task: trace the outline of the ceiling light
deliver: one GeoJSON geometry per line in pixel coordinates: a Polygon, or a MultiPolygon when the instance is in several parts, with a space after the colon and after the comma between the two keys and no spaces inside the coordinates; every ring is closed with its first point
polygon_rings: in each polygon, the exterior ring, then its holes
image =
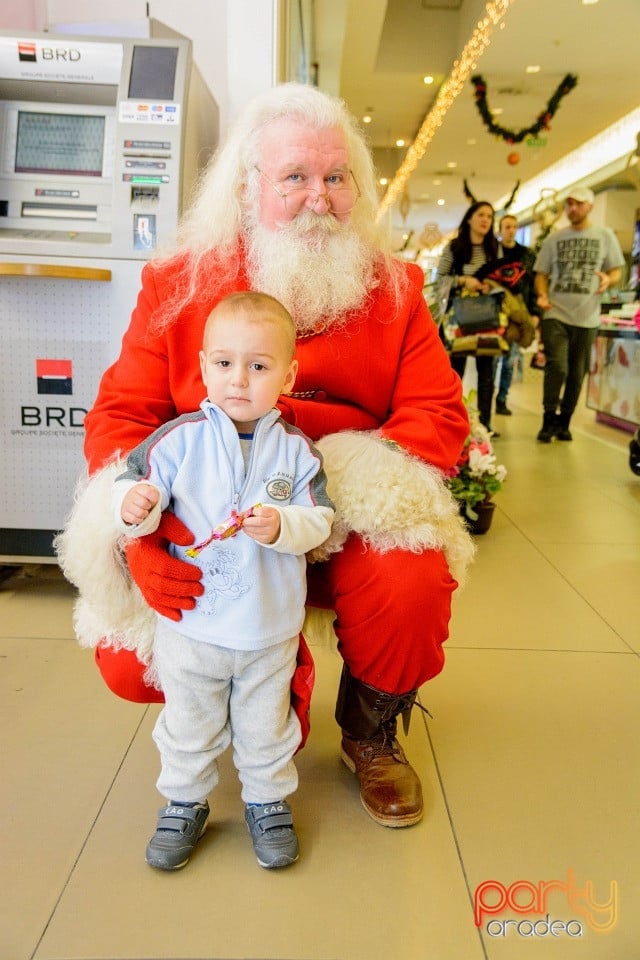
{"type": "Polygon", "coordinates": [[[598,0],[582,0],[583,5],[590,5],[594,4],[598,2],[598,0]]]}
{"type": "Polygon", "coordinates": [[[437,200],[437,205],[439,206],[441,206],[445,205],[445,200],[442,198],[441,198],[437,200]]]}
{"type": "Polygon", "coordinates": [[[381,177],[378,182],[379,182],[380,185],[385,186],[387,185],[389,181],[388,178],[384,177],[381,177]]]}
{"type": "Polygon", "coordinates": [[[477,25],[458,58],[454,62],[451,73],[446,77],[438,92],[434,105],[424,120],[413,143],[409,146],[404,159],[396,173],[379,206],[377,219],[381,218],[385,211],[402,193],[410,176],[424,155],[428,145],[442,123],[447,112],[465,87],[467,79],[484,50],[489,44],[493,28],[500,23],[513,0],[489,0],[486,5],[484,17],[477,25]]]}
{"type": "Polygon", "coordinates": [[[367,114],[362,117],[362,122],[366,124],[368,124],[372,122],[372,118],[371,116],[367,114]]]}
{"type": "Polygon", "coordinates": [[[526,68],[526,73],[530,74],[534,74],[540,72],[541,69],[540,65],[528,65],[526,68]]]}
{"type": "Polygon", "coordinates": [[[503,114],[504,110],[503,108],[498,107],[496,108],[492,108],[490,112],[491,112],[492,115],[497,116],[503,114]]]}
{"type": "Polygon", "coordinates": [[[442,181],[440,179],[436,179],[432,181],[432,182],[434,186],[438,186],[441,185],[442,181]]]}
{"type": "Polygon", "coordinates": [[[405,140],[403,139],[397,139],[395,145],[398,147],[403,147],[405,144],[405,140]]]}
{"type": "Polygon", "coordinates": [[[423,77],[423,82],[428,85],[433,84],[434,80],[433,76],[428,75],[423,77]]]}
{"type": "Polygon", "coordinates": [[[457,162],[453,161],[451,161],[447,163],[447,167],[451,169],[453,169],[457,167],[457,162]]]}
{"type": "Polygon", "coordinates": [[[477,144],[477,140],[475,138],[471,138],[467,140],[467,145],[472,146],[477,144]]]}

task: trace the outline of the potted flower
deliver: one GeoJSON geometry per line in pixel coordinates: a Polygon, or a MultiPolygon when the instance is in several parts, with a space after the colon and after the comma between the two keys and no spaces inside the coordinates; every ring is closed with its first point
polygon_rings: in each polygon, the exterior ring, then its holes
{"type": "Polygon", "coordinates": [[[474,392],[465,398],[470,421],[470,431],[456,465],[448,474],[447,483],[453,495],[459,503],[461,512],[472,533],[484,533],[489,528],[495,506],[492,498],[502,487],[507,471],[503,465],[497,463],[489,432],[480,422],[477,409],[474,404],[474,392]]]}

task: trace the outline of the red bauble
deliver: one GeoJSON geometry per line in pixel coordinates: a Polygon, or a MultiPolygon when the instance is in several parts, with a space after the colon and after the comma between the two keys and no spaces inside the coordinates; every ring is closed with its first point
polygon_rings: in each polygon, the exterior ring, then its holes
{"type": "Polygon", "coordinates": [[[520,159],[520,155],[516,152],[513,152],[508,155],[507,160],[510,165],[515,165],[519,163],[520,159]]]}

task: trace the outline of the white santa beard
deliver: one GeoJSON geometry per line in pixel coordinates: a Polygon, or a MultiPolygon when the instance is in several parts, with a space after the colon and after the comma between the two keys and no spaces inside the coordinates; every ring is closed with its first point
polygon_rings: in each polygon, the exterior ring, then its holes
{"type": "Polygon", "coordinates": [[[271,230],[255,222],[248,226],[246,234],[249,279],[253,288],[270,294],[282,302],[293,316],[298,334],[302,336],[339,325],[346,320],[346,315],[361,306],[374,285],[372,252],[356,233],[330,215],[318,215],[308,211],[299,215],[292,221],[278,225],[278,230],[271,230]]]}

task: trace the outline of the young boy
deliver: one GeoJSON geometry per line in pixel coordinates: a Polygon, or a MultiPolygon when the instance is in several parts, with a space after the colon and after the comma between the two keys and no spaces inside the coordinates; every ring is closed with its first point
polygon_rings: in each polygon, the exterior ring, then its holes
{"type": "Polygon", "coordinates": [[[193,610],[184,611],[179,625],[159,615],[154,644],[154,661],[166,701],[152,734],[162,756],[158,790],[170,801],[160,812],[156,831],[148,845],[145,858],[151,866],[169,871],[184,866],[205,828],[209,810],[207,797],[218,781],[217,757],[232,743],[244,801],[245,817],[259,865],[269,868],[286,867],[298,858],[298,843],[286,797],[296,789],[298,780],[293,758],[301,738],[300,723],[291,706],[290,691],[306,597],[305,553],[328,538],[334,514],[319,453],[303,433],[283,421],[274,406],[280,394],[291,390],[297,371],[294,322],[280,302],[264,294],[244,291],[225,298],[213,309],[205,328],[199,363],[207,394],[198,411],[178,417],[155,432],[129,454],[126,471],[114,483],[114,504],[119,524],[128,536],[140,537],[157,529],[161,512],[169,506],[196,536],[193,548],[173,547],[175,554],[202,567],[204,591],[193,610]]]}

